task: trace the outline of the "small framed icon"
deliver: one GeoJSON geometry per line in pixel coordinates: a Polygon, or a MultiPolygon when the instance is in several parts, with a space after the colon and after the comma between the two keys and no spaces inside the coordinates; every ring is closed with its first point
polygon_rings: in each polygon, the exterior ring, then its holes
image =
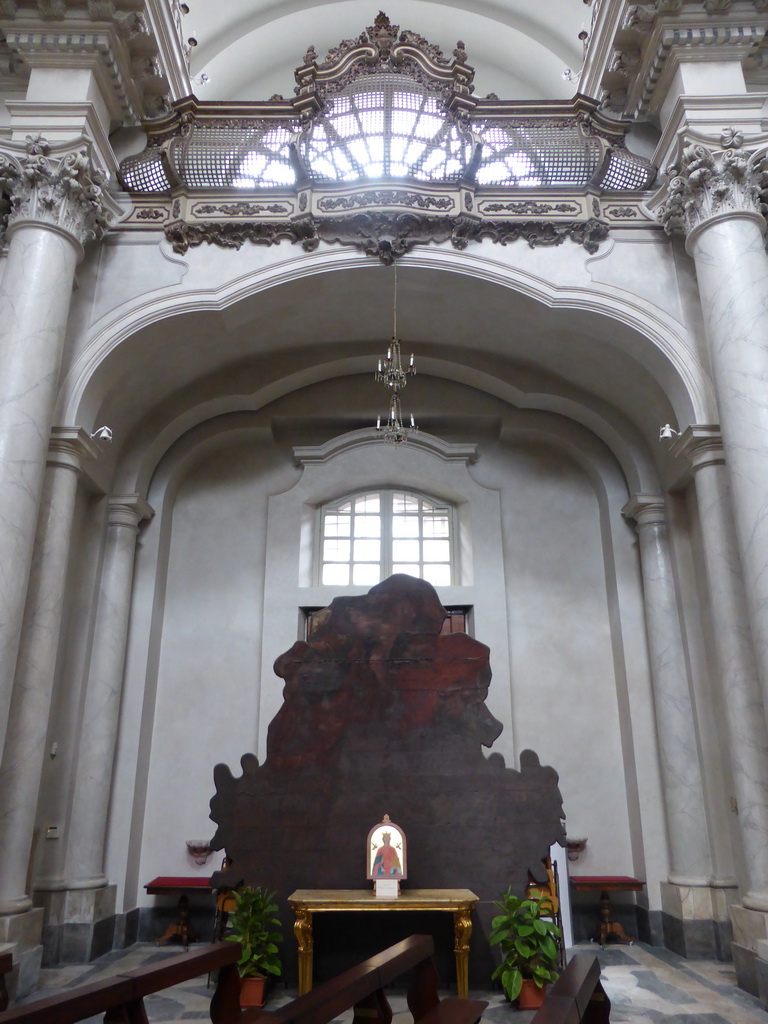
{"type": "Polygon", "coordinates": [[[367,843],[367,878],[373,880],[401,880],[407,878],[407,863],[406,838],[402,829],[390,820],[389,815],[385,814],[382,820],[369,831],[367,843]]]}

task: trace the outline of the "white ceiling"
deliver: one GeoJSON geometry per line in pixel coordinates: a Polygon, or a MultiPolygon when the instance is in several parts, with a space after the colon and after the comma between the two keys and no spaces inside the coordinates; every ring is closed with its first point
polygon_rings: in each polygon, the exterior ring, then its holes
{"type": "MultiPolygon", "coordinates": [[[[590,25],[590,8],[581,0],[422,0],[389,0],[384,11],[393,23],[421,34],[450,56],[459,39],[466,45],[469,63],[476,69],[475,92],[481,97],[492,91],[504,99],[562,99],[572,97],[576,87],[561,76],[565,66],[577,70],[581,66],[582,46],[577,34],[590,25]]],[[[206,100],[262,100],[274,94],[291,95],[295,84],[292,71],[301,64],[307,47],[313,43],[321,60],[330,48],[346,38],[355,37],[373,23],[379,8],[376,3],[363,3],[358,0],[191,0],[183,29],[199,41],[193,52],[192,75],[208,74],[209,83],[195,86],[199,97],[206,100]]]]}

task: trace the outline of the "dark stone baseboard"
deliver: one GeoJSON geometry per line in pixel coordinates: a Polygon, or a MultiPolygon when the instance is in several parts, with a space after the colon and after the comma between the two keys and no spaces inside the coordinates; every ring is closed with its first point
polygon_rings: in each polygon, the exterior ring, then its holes
{"type": "Polygon", "coordinates": [[[756,952],[733,941],[731,948],[738,986],[755,997],[759,997],[758,977],[756,963],[757,959],[756,952]]]}
{"type": "Polygon", "coordinates": [[[44,948],[43,967],[53,966],[63,963],[80,964],[90,962],[112,950],[114,942],[116,919],[115,914],[96,922],[84,923],[66,923],[58,925],[45,925],[43,929],[43,942],[44,948]]]}
{"type": "Polygon", "coordinates": [[[720,922],[709,919],[689,920],[681,920],[663,912],[661,913],[664,945],[675,953],[688,959],[714,959],[728,962],[731,958],[731,948],[732,932],[730,922],[720,922]]]}

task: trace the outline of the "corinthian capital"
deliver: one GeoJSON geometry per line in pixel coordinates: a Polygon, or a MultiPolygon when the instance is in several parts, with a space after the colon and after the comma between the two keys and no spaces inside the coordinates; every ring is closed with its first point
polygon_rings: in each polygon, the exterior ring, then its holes
{"type": "Polygon", "coordinates": [[[74,144],[51,145],[41,136],[28,136],[25,148],[11,142],[4,143],[0,152],[0,197],[8,208],[4,216],[6,231],[10,234],[18,223],[31,221],[55,227],[67,234],[81,247],[89,240],[101,238],[112,224],[120,218],[121,207],[106,190],[106,180],[92,165],[89,142],[83,138],[74,144]]]}
{"type": "Polygon", "coordinates": [[[768,209],[766,202],[768,186],[768,158],[764,146],[750,154],[741,150],[742,139],[739,133],[725,128],[721,138],[722,148],[718,150],[712,145],[698,142],[685,146],[677,163],[667,170],[669,179],[656,212],[667,233],[681,231],[688,235],[696,228],[715,218],[737,213],[742,214],[764,215],[768,209]]]}

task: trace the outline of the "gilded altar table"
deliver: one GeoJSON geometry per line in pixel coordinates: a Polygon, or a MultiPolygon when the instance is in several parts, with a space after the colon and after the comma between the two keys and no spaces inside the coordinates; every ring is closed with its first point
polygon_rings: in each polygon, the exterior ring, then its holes
{"type": "Polygon", "coordinates": [[[457,993],[460,998],[467,998],[469,946],[472,928],[470,915],[479,898],[474,892],[464,889],[406,889],[395,899],[376,898],[371,890],[296,890],[287,899],[295,914],[294,932],[298,948],[298,984],[300,996],[311,990],[313,969],[313,914],[322,912],[387,911],[435,911],[452,912],[454,921],[454,949],[456,969],[457,993]]]}

